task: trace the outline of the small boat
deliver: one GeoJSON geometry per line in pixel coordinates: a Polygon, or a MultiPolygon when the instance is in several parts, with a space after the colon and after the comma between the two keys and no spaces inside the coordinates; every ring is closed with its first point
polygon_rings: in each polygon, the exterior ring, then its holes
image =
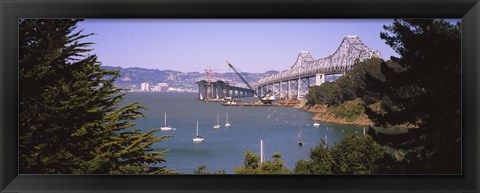
{"type": "Polygon", "coordinates": [[[320,126],[320,122],[319,124],[315,119],[315,123],[312,125],[315,127],[319,127],[320,126]]]}
{"type": "Polygon", "coordinates": [[[300,146],[304,145],[303,144],[302,137],[302,133],[300,129],[300,132],[298,134],[298,139],[299,137],[298,144],[300,146]]]}
{"type": "Polygon", "coordinates": [[[225,127],[227,127],[231,126],[231,125],[228,120],[228,112],[226,115],[226,122],[225,127]]]}
{"type": "Polygon", "coordinates": [[[217,123],[213,128],[217,129],[221,127],[221,125],[219,123],[219,116],[217,112],[217,123]]]}
{"type": "Polygon", "coordinates": [[[202,142],[204,141],[204,137],[203,139],[200,135],[199,137],[198,121],[197,120],[196,132],[196,136],[197,137],[193,138],[193,142],[198,143],[202,142]]]}
{"type": "Polygon", "coordinates": [[[165,131],[176,130],[168,125],[167,127],[166,114],[165,112],[164,119],[164,126],[160,128],[161,131],[165,131]]]}

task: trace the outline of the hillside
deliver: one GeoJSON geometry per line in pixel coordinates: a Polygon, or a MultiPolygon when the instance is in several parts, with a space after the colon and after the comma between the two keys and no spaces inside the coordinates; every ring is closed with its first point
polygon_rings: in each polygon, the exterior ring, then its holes
{"type": "MultiPolygon", "coordinates": [[[[107,66],[101,66],[102,69],[117,70],[120,72],[121,76],[117,79],[116,84],[118,87],[125,88],[136,88],[138,89],[141,83],[146,82],[152,84],[163,83],[167,83],[171,87],[184,89],[197,90],[198,86],[194,83],[200,79],[207,79],[206,73],[194,72],[183,72],[171,70],[164,70],[141,68],[136,67],[132,68],[127,68],[107,66]]],[[[235,85],[245,87],[245,86],[237,76],[234,72],[230,72],[226,73],[215,73],[215,79],[221,78],[221,79],[229,81],[231,85],[235,85]]],[[[249,83],[252,84],[262,78],[279,72],[271,70],[264,73],[244,73],[242,74],[249,83]]]]}

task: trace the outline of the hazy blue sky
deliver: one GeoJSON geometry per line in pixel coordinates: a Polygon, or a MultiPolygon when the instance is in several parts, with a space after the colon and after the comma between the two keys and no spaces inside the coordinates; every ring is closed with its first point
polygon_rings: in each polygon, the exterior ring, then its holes
{"type": "Polygon", "coordinates": [[[244,72],[264,72],[268,70],[287,70],[294,64],[299,51],[310,51],[314,59],[323,58],[331,54],[337,49],[345,35],[358,35],[367,46],[373,49],[380,50],[385,60],[396,54],[379,36],[383,25],[391,25],[394,20],[388,19],[354,20],[336,19],[322,20],[318,19],[302,20],[218,20],[192,19],[188,20],[176,19],[162,20],[152,19],[142,20],[134,19],[124,20],[88,19],[79,24],[78,29],[82,29],[87,33],[97,34],[85,40],[94,42],[93,48],[103,65],[127,67],[137,67],[166,70],[167,69],[185,72],[202,72],[207,68],[211,67],[218,72],[225,72],[229,70],[224,60],[229,60],[232,64],[244,72]]]}

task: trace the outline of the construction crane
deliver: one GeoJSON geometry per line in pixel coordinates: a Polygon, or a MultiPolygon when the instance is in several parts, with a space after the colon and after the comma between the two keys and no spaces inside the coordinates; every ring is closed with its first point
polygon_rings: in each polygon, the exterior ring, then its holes
{"type": "Polygon", "coordinates": [[[212,67],[208,67],[210,68],[204,69],[204,70],[206,74],[207,78],[207,80],[211,82],[212,81],[214,80],[215,76],[217,76],[217,78],[221,80],[223,77],[221,73],[215,73],[215,71],[219,71],[219,69],[212,69],[212,67]]]}
{"type": "Polygon", "coordinates": [[[256,89],[253,89],[253,88],[245,79],[235,67],[228,61],[225,62],[228,64],[228,65],[242,81],[249,89],[254,90],[254,94],[258,97],[259,101],[264,104],[271,104],[274,102],[275,98],[275,97],[270,95],[271,91],[272,90],[268,90],[263,96],[260,96],[257,92],[256,94],[256,89]]]}

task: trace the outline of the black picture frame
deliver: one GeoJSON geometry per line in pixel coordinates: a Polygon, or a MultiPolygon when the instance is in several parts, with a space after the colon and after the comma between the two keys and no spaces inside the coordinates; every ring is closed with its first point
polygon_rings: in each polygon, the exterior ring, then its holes
{"type": "Polygon", "coordinates": [[[299,1],[261,0],[246,0],[242,1],[228,0],[165,0],[161,1],[149,0],[136,1],[132,0],[37,0],[0,0],[0,40],[1,44],[0,89],[0,192],[479,192],[479,117],[480,33],[480,4],[478,0],[304,0],[299,1]],[[329,176],[275,175],[263,176],[253,175],[249,176],[239,175],[176,175],[172,176],[142,175],[19,175],[17,161],[18,65],[18,18],[251,18],[403,18],[462,18],[462,171],[462,175],[341,175],[329,176]]]}

